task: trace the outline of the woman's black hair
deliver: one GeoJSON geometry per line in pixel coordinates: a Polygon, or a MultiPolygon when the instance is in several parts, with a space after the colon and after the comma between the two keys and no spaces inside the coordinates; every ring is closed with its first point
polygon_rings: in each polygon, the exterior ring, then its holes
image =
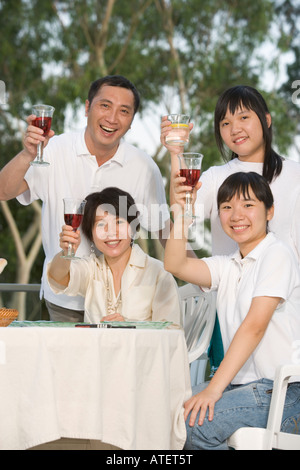
{"type": "Polygon", "coordinates": [[[81,230],[88,240],[93,241],[93,229],[95,222],[97,209],[100,205],[103,210],[108,212],[127,221],[130,225],[134,236],[136,232],[140,229],[139,219],[138,221],[139,212],[131,195],[127,192],[115,187],[108,187],[101,191],[92,193],[87,196],[83,219],[81,226],[81,230]]]}
{"type": "MultiPolygon", "coordinates": [[[[220,131],[220,123],[224,118],[228,109],[233,115],[238,109],[243,108],[254,111],[262,124],[263,136],[265,144],[265,152],[263,168],[263,175],[269,183],[282,172],[282,157],[275,152],[272,147],[272,124],[268,126],[266,114],[270,114],[266,102],[260,93],[255,88],[248,86],[240,85],[231,88],[225,91],[218,100],[215,110],[214,120],[215,124],[215,136],[217,145],[224,160],[228,161],[228,151],[222,139],[220,131]]],[[[238,157],[237,153],[231,152],[230,157],[233,159],[238,157]]]]}
{"type": "Polygon", "coordinates": [[[238,172],[227,177],[218,190],[217,200],[218,210],[222,203],[230,201],[235,196],[240,197],[241,195],[246,199],[250,199],[249,190],[251,188],[256,198],[260,201],[264,203],[266,210],[270,210],[274,203],[273,195],[267,180],[262,176],[254,172],[238,172]]]}

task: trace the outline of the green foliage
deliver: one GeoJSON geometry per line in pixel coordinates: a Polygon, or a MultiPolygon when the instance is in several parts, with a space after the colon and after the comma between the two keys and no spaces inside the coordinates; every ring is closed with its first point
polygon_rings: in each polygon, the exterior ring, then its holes
{"type": "Polygon", "coordinates": [[[295,86],[299,89],[300,71],[300,30],[299,25],[300,5],[298,0],[284,0],[276,10],[278,17],[277,23],[281,33],[278,47],[284,52],[289,51],[289,53],[293,55],[293,59],[287,67],[288,80],[283,84],[279,91],[280,96],[285,104],[284,114],[287,119],[278,120],[278,129],[282,124],[285,128],[280,131],[280,139],[283,140],[284,131],[290,133],[290,127],[293,127],[295,133],[299,135],[300,126],[299,113],[299,98],[295,101],[292,94],[296,91],[293,87],[294,82],[298,82],[295,86]],[[288,118],[289,125],[285,122],[288,118]]]}

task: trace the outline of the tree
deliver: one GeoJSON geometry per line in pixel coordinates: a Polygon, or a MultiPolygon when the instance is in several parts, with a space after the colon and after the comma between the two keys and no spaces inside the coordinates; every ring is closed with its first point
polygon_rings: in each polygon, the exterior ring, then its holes
{"type": "MultiPolygon", "coordinates": [[[[299,25],[300,5],[298,0],[285,0],[278,6],[276,10],[278,17],[277,23],[280,34],[279,47],[281,52],[286,53],[288,52],[293,58],[287,67],[287,73],[288,79],[280,88],[278,93],[286,104],[287,113],[286,114],[288,118],[294,125],[294,132],[296,136],[299,136],[300,126],[299,114],[300,106],[300,95],[299,91],[300,87],[300,77],[299,73],[300,67],[300,32],[299,25]]],[[[298,154],[298,158],[300,162],[300,143],[295,139],[294,143],[298,154]]]]}

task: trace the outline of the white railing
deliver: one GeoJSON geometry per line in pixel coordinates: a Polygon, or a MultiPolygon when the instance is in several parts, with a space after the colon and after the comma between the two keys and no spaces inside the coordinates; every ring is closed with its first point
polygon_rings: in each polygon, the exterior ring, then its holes
{"type": "Polygon", "coordinates": [[[39,298],[40,284],[29,284],[7,283],[0,283],[0,294],[9,292],[16,296],[9,300],[9,305],[3,305],[3,306],[12,308],[16,308],[19,312],[18,320],[32,320],[41,319],[41,303],[39,298]],[[26,303],[26,298],[28,293],[37,293],[37,300],[38,301],[34,302],[36,307],[38,302],[38,308],[34,308],[31,312],[27,312],[26,303]]]}

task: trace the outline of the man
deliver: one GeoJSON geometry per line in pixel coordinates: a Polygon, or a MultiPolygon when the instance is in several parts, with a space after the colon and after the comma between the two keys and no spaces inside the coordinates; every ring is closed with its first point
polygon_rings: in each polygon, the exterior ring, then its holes
{"type": "MultiPolygon", "coordinates": [[[[52,321],[83,321],[83,299],[79,297],[70,297],[54,294],[48,284],[46,274],[47,264],[59,250],[59,233],[64,222],[63,207],[63,198],[70,197],[83,199],[89,194],[109,186],[114,186],[130,193],[141,211],[141,225],[147,230],[154,232],[158,235],[167,224],[169,217],[162,178],[158,167],[150,157],[135,147],[121,140],[130,128],[135,114],[139,106],[139,95],[133,84],[124,77],[115,75],[98,79],[91,85],[85,105],[87,125],[83,131],[66,133],[53,137],[55,133],[51,130],[47,137],[43,137],[43,131],[32,125],[34,114],[28,117],[28,126],[24,141],[24,149],[3,168],[0,174],[0,200],[7,200],[17,197],[20,203],[26,205],[39,198],[43,202],[42,219],[42,235],[45,259],[42,281],[42,292],[52,321]],[[46,167],[30,166],[30,162],[35,159],[38,142],[44,142],[44,159],[51,164],[46,167]]],[[[88,255],[91,249],[85,239],[76,255],[83,256],[88,255]]]]}

